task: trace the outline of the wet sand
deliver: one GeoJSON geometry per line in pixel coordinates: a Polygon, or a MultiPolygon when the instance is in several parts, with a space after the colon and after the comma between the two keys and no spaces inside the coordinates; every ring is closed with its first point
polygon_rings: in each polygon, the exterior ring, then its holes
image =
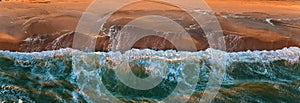
{"type": "MultiPolygon", "coordinates": [[[[262,1],[256,0],[206,0],[207,3],[215,13],[224,32],[226,43],[227,51],[263,50],[271,50],[280,49],[285,47],[296,46],[300,47],[300,2],[296,1],[270,1],[266,0],[262,1]]],[[[89,3],[8,3],[0,2],[0,36],[0,50],[25,51],[39,51],[63,48],[68,47],[72,47],[72,37],[81,15],[89,5],[89,3]],[[59,41],[58,39],[64,39],[59,41]]],[[[126,17],[130,16],[137,17],[141,15],[145,12],[159,13],[162,11],[170,11],[171,13],[165,15],[173,16],[175,19],[178,12],[175,7],[161,3],[150,1],[144,1],[128,7],[122,10],[114,15],[115,18],[126,17]],[[135,15],[130,14],[130,12],[135,12],[135,15]]],[[[163,46],[157,45],[147,45],[156,42],[160,42],[164,41],[163,39],[150,37],[152,38],[144,39],[146,41],[140,41],[134,46],[137,48],[171,49],[174,48],[171,44],[167,43],[163,46]]],[[[108,51],[109,38],[105,37],[99,39],[96,48],[97,50],[104,51],[108,51]]],[[[198,50],[202,50],[209,47],[203,38],[194,36],[198,50]]],[[[107,25],[107,28],[114,24],[123,24],[127,22],[124,18],[107,25]]],[[[189,24],[189,20],[188,19],[181,21],[185,24],[189,24]]]]}

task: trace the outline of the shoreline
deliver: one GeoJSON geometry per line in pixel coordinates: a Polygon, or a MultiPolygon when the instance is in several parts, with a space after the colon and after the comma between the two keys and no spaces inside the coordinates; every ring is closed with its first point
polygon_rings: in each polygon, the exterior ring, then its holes
{"type": "MultiPolygon", "coordinates": [[[[240,0],[228,0],[224,1],[216,0],[205,0],[210,7],[215,12],[217,17],[224,32],[225,38],[227,45],[228,51],[266,50],[275,50],[287,47],[300,47],[300,17],[299,19],[300,11],[300,2],[288,1],[268,1],[246,0],[248,1],[240,0]],[[271,23],[267,22],[267,18],[271,18],[271,23]]],[[[9,39],[4,37],[0,38],[0,50],[6,50],[26,52],[40,51],[70,47],[72,46],[72,38],[70,32],[75,31],[76,26],[82,13],[89,4],[90,3],[0,3],[0,12],[3,12],[0,17],[3,21],[0,21],[0,34],[11,36],[9,39]],[[65,34],[66,30],[69,35],[65,36],[64,40],[69,40],[68,42],[62,41],[62,44],[67,44],[65,45],[55,46],[55,48],[50,48],[54,41],[65,34]],[[35,41],[25,42],[24,39],[44,37],[46,35],[52,35],[52,37],[47,37],[47,42],[39,42],[35,41]],[[37,49],[31,50],[31,48],[35,48],[37,44],[44,44],[37,47],[49,47],[49,49],[37,49]]],[[[116,18],[124,16],[128,16],[132,11],[133,13],[135,7],[146,5],[158,6],[160,10],[167,10],[174,9],[171,7],[164,6],[159,3],[149,1],[146,3],[142,3],[127,7],[122,13],[118,14],[116,18]]],[[[99,50],[105,51],[106,47],[104,46],[108,44],[107,38],[100,38],[99,43],[99,50]]],[[[197,44],[200,50],[207,48],[206,44],[201,42],[197,44]]],[[[138,43],[137,47],[146,47],[147,49],[146,43],[138,43]]],[[[155,11],[151,11],[158,14],[159,10],[155,11]]],[[[143,7],[146,11],[150,8],[143,7]]],[[[155,41],[166,41],[158,39],[155,41]]],[[[125,23],[122,20],[118,23],[125,23]]],[[[144,12],[140,10],[140,14],[144,12]]],[[[165,46],[169,47],[172,45],[167,45],[165,46]]],[[[195,40],[200,41],[200,38],[195,40]]],[[[154,41],[149,41],[148,44],[152,42],[154,41]]],[[[173,11],[175,15],[177,13],[173,11]]],[[[171,11],[170,15],[173,15],[171,11]]],[[[155,47],[156,45],[150,45],[155,47]]]]}

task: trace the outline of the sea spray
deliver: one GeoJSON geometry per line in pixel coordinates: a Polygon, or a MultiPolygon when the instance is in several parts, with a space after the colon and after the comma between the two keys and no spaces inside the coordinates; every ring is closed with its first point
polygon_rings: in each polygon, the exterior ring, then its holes
{"type": "Polygon", "coordinates": [[[182,74],[182,69],[186,67],[199,69],[199,74],[194,76],[198,81],[192,96],[186,97],[178,94],[171,98],[175,101],[179,99],[189,99],[190,102],[200,102],[201,97],[204,95],[213,70],[210,65],[214,65],[212,61],[223,59],[211,57],[211,52],[219,52],[227,54],[226,65],[226,73],[219,91],[217,95],[212,102],[230,102],[234,101],[245,102],[300,102],[300,65],[299,60],[300,52],[300,48],[293,47],[272,51],[258,51],[236,52],[232,53],[209,49],[205,51],[193,52],[179,52],[171,50],[166,51],[142,50],[133,49],[124,54],[117,52],[93,52],[89,53],[71,49],[63,49],[52,51],[29,53],[2,51],[0,53],[0,97],[0,101],[13,102],[20,100],[24,102],[90,102],[101,99],[102,101],[113,102],[109,100],[117,99],[121,101],[134,102],[140,102],[145,101],[152,102],[161,101],[174,91],[174,89],[178,83],[189,83],[186,81],[181,81],[180,74],[182,74]],[[163,80],[157,87],[147,90],[142,91],[129,88],[119,80],[112,69],[117,64],[127,59],[130,60],[129,65],[134,74],[139,77],[145,78],[153,71],[155,76],[162,76],[163,80]],[[160,71],[154,71],[157,66],[164,66],[167,68],[166,75],[161,75],[160,71]]]}

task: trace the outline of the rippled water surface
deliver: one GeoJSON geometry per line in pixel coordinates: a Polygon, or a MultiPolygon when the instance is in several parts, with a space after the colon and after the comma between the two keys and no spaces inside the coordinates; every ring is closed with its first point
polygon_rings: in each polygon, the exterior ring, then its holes
{"type": "MultiPolygon", "coordinates": [[[[189,102],[199,102],[203,95],[211,74],[221,68],[214,68],[213,60],[224,60],[225,62],[219,64],[226,68],[226,70],[221,88],[216,96],[212,101],[216,103],[239,102],[247,102],[278,103],[276,102],[296,103],[300,103],[300,64],[299,60],[300,52],[300,48],[287,48],[282,50],[272,51],[254,51],[230,53],[211,49],[205,51],[193,52],[160,51],[146,50],[138,50],[134,49],[124,53],[114,52],[102,52],[88,53],[70,49],[62,49],[54,51],[50,51],[31,53],[26,53],[3,51],[0,52],[0,101],[7,102],[19,102],[17,101],[30,102],[47,102],[51,103],[56,102],[63,102],[67,103],[74,102],[97,102],[102,101],[111,102],[107,96],[112,96],[121,101],[128,102],[154,102],[161,101],[173,92],[178,83],[183,83],[188,84],[188,81],[182,81],[181,75],[192,75],[190,74],[185,74],[181,71],[188,69],[200,70],[198,74],[193,74],[192,78],[198,79],[197,84],[192,96],[189,99],[189,102]],[[127,62],[131,70],[124,70],[123,74],[131,71],[138,77],[145,78],[151,75],[159,76],[164,79],[154,88],[147,90],[137,90],[129,87],[121,82],[114,71],[115,66],[123,62],[127,62]],[[164,75],[156,68],[163,67],[167,68],[166,75],[164,75]],[[215,54],[226,54],[226,57],[212,56],[215,54]],[[101,88],[102,85],[105,89],[101,88]]],[[[171,97],[171,101],[189,98],[178,93],[178,96],[171,97]]]]}

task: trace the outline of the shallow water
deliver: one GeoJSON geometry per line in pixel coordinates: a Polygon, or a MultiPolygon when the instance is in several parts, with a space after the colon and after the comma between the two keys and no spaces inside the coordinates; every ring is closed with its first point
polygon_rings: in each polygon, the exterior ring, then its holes
{"type": "Polygon", "coordinates": [[[218,93],[215,97],[212,102],[217,103],[237,102],[250,103],[254,102],[269,103],[283,102],[292,103],[300,103],[300,64],[299,60],[300,52],[300,48],[293,47],[274,51],[256,51],[238,52],[232,53],[209,49],[205,51],[193,52],[162,51],[144,50],[133,49],[124,53],[114,52],[100,52],[88,53],[72,49],[63,49],[52,51],[29,53],[2,51],[0,53],[0,101],[7,102],[16,102],[20,101],[27,102],[50,102],[64,102],[68,103],[73,102],[112,102],[109,97],[117,98],[121,101],[128,102],[157,102],[162,100],[172,93],[176,87],[178,83],[182,83],[189,84],[190,82],[183,80],[179,75],[190,75],[194,80],[198,79],[192,97],[182,95],[176,92],[174,97],[170,97],[170,101],[174,102],[178,100],[188,98],[190,102],[199,102],[202,96],[211,76],[210,74],[221,75],[215,72],[221,68],[215,68],[213,63],[217,63],[226,69],[222,84],[218,93]],[[146,90],[139,90],[131,88],[121,82],[114,71],[114,67],[125,62],[129,64],[130,70],[125,69],[122,73],[126,74],[131,70],[137,77],[146,78],[151,75],[163,78],[162,82],[152,89],[146,90]],[[199,74],[187,74],[183,72],[185,69],[198,70],[199,74]],[[160,69],[166,68],[166,75],[163,75],[160,69]],[[222,54],[227,57],[214,56],[214,54],[222,54]],[[225,62],[213,62],[216,60],[222,60],[225,62]]]}

